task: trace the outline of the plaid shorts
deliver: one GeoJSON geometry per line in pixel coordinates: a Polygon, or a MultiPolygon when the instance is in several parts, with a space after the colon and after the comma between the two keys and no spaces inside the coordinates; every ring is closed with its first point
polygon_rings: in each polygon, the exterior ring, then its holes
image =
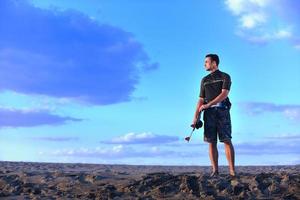
{"type": "Polygon", "coordinates": [[[211,143],[213,142],[217,143],[217,135],[218,137],[220,142],[229,141],[230,141],[232,137],[231,134],[232,128],[231,123],[231,119],[229,109],[217,107],[211,107],[204,110],[203,118],[204,122],[204,141],[211,143]]]}

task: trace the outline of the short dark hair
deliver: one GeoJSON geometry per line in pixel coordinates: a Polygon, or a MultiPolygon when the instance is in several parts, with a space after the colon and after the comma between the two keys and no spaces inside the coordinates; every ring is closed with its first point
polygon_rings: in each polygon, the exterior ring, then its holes
{"type": "Polygon", "coordinates": [[[211,61],[215,61],[218,67],[220,60],[219,62],[219,58],[217,54],[208,54],[204,57],[210,57],[211,61]]]}

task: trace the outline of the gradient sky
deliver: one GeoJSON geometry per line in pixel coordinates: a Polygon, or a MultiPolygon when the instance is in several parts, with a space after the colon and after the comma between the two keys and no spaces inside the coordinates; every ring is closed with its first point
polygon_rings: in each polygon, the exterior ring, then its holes
{"type": "MultiPolygon", "coordinates": [[[[171,0],[160,1],[156,0],[88,0],[43,0],[1,0],[0,6],[0,160],[16,161],[104,163],[129,164],[188,165],[209,165],[207,145],[203,140],[203,129],[195,131],[189,144],[183,139],[190,134],[190,126],[199,96],[201,78],[209,73],[204,68],[204,56],[209,53],[217,53],[220,58],[219,69],[230,74],[232,82],[229,97],[232,103],[231,115],[233,143],[236,149],[236,165],[261,165],[300,164],[300,26],[299,1],[287,0],[226,0],[222,1],[194,0],[187,1],[171,0]]],[[[219,142],[220,164],[227,165],[224,153],[223,145],[219,142]]]]}

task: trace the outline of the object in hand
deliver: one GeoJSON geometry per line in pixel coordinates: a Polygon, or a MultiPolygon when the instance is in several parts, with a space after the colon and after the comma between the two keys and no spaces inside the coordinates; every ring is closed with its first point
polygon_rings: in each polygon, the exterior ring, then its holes
{"type": "Polygon", "coordinates": [[[192,124],[191,126],[193,129],[190,134],[190,136],[186,137],[185,136],[185,140],[189,142],[193,132],[195,129],[195,128],[198,129],[202,127],[203,126],[203,122],[201,120],[201,112],[200,112],[195,124],[192,124]]]}
{"type": "Polygon", "coordinates": [[[203,122],[201,120],[201,112],[200,112],[195,124],[192,124],[191,127],[198,129],[202,127],[203,126],[203,122]]]}
{"type": "Polygon", "coordinates": [[[190,134],[190,136],[185,137],[185,139],[188,143],[189,142],[193,132],[195,129],[194,127],[190,134]]]}

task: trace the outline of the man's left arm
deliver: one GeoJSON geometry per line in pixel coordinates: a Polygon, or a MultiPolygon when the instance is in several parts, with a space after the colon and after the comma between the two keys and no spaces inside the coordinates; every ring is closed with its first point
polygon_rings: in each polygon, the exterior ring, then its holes
{"type": "Polygon", "coordinates": [[[229,92],[230,91],[226,89],[222,89],[222,92],[216,97],[205,105],[205,108],[207,108],[222,101],[227,98],[229,92]]]}

